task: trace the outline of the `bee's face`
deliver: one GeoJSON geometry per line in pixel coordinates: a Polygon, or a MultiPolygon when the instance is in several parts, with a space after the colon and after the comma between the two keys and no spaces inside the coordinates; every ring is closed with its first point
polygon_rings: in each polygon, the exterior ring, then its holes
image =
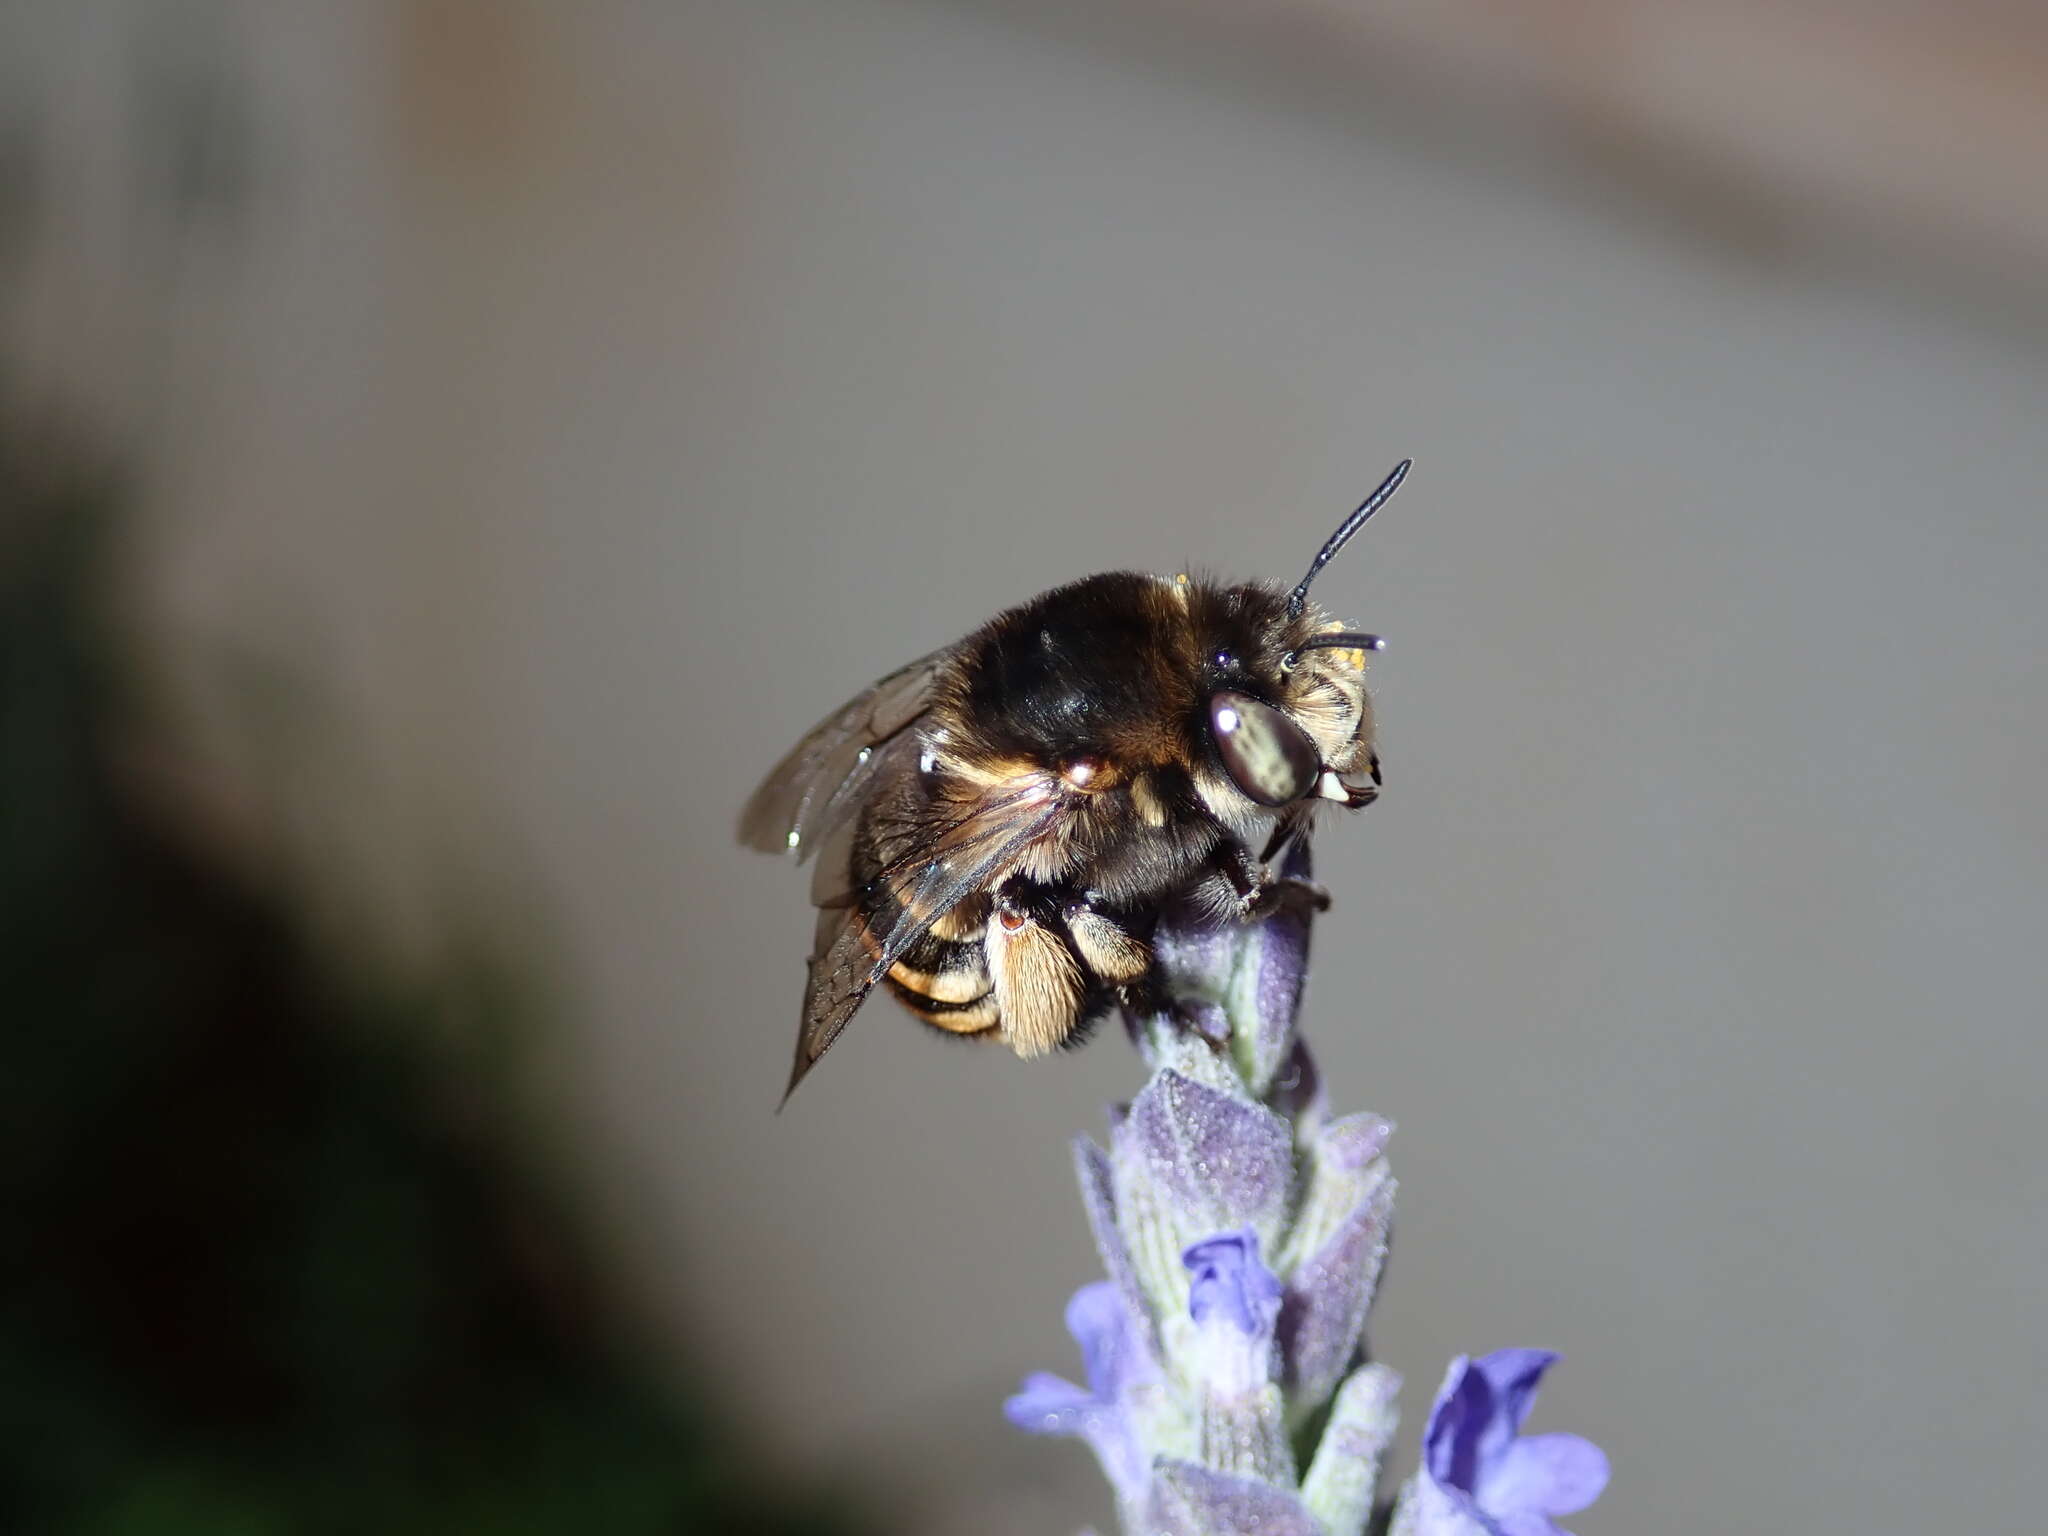
{"type": "Polygon", "coordinates": [[[1343,776],[1369,767],[1373,721],[1365,685],[1364,651],[1304,648],[1311,637],[1335,625],[1317,610],[1290,615],[1280,594],[1259,584],[1220,589],[1185,585],[1197,624],[1206,632],[1200,681],[1199,739],[1191,756],[1194,784],[1208,810],[1242,833],[1268,828],[1285,813],[1321,798],[1348,804],[1354,795],[1343,783],[1343,776]]]}

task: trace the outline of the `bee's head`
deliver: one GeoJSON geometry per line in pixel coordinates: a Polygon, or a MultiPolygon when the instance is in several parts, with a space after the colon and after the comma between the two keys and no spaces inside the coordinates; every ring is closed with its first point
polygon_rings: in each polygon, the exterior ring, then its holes
{"type": "MultiPolygon", "coordinates": [[[[1379,636],[1346,629],[1309,602],[1309,588],[1321,570],[1398,488],[1413,462],[1405,459],[1324,543],[1301,581],[1283,599],[1270,587],[1241,587],[1221,594],[1240,643],[1220,645],[1210,657],[1204,721],[1213,756],[1238,793],[1259,807],[1274,811],[1315,797],[1356,807],[1370,801],[1374,791],[1344,782],[1353,771],[1376,771],[1371,748],[1371,710],[1364,684],[1365,657],[1383,646],[1379,636]]],[[[1204,792],[1213,809],[1224,810],[1214,789],[1204,792]]]]}
{"type": "Polygon", "coordinates": [[[1196,790],[1214,813],[1249,837],[1276,812],[1318,798],[1356,806],[1371,798],[1371,792],[1345,784],[1346,775],[1369,772],[1372,765],[1372,717],[1365,672],[1367,656],[1381,647],[1378,637],[1344,629],[1316,607],[1290,611],[1286,597],[1273,586],[1249,584],[1230,588],[1211,588],[1195,597],[1195,611],[1212,615],[1196,692],[1196,790]],[[1224,631],[1235,632],[1232,641],[1218,644],[1213,637],[1224,631]]]}

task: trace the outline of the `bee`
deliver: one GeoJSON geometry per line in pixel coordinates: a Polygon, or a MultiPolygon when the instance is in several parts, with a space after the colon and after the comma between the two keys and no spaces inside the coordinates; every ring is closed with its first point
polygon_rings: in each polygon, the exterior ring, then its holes
{"type": "Polygon", "coordinates": [[[811,895],[818,917],[788,1098],[877,985],[937,1030],[1004,1044],[1027,1059],[1076,1043],[1111,1006],[1140,1007],[1155,983],[1150,939],[1162,906],[1181,900],[1220,919],[1255,919],[1290,901],[1325,902],[1317,888],[1271,876],[1267,867],[1292,840],[1305,842],[1318,807],[1364,808],[1382,783],[1364,668],[1380,637],[1346,628],[1308,598],[1315,577],[1398,488],[1411,466],[1405,459],[1326,541],[1295,588],[1112,571],[1056,588],[997,616],[965,638],[889,674],[822,721],[769,772],[742,813],[739,836],[747,846],[816,860],[811,895]]]}

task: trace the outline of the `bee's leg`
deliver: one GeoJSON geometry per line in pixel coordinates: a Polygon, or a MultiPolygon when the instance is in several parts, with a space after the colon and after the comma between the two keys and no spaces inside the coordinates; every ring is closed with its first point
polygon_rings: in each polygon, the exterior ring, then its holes
{"type": "Polygon", "coordinates": [[[1003,1040],[1022,1058],[1043,1055],[1067,1042],[1080,1023],[1087,987],[1085,970],[1061,921],[1059,895],[1053,889],[1013,876],[995,892],[983,943],[1003,1040]]]}
{"type": "Polygon", "coordinates": [[[1327,888],[1316,882],[1281,876],[1270,881],[1259,890],[1245,915],[1246,921],[1259,920],[1283,911],[1290,911],[1305,916],[1327,911],[1333,901],[1327,888]]]}
{"type": "Polygon", "coordinates": [[[1258,863],[1262,866],[1270,864],[1297,837],[1306,838],[1307,816],[1293,807],[1283,813],[1266,845],[1259,855],[1258,863]]]}
{"type": "Polygon", "coordinates": [[[1260,892],[1260,907],[1255,914],[1259,918],[1270,918],[1278,911],[1293,911],[1306,918],[1318,911],[1329,911],[1329,887],[1310,881],[1295,881],[1291,879],[1279,879],[1260,892]]]}
{"type": "Polygon", "coordinates": [[[1118,988],[1140,982],[1151,970],[1152,951],[1147,939],[1150,924],[1113,908],[1088,891],[1071,894],[1063,905],[1062,917],[1069,940],[1094,981],[1103,987],[1118,988]]]}
{"type": "Polygon", "coordinates": [[[1012,877],[995,892],[985,942],[994,995],[1000,1010],[1004,1039],[1021,1055],[1035,1055],[1082,1039],[1091,1023],[1131,985],[1142,981],[1152,968],[1148,919],[1112,906],[1094,893],[1012,877]]]}
{"type": "Polygon", "coordinates": [[[1239,920],[1249,916],[1267,879],[1263,866],[1252,857],[1247,846],[1234,837],[1228,837],[1218,847],[1211,860],[1212,866],[1228,883],[1233,893],[1239,920]]]}
{"type": "Polygon", "coordinates": [[[1213,861],[1217,871],[1228,881],[1236,900],[1236,919],[1243,922],[1258,921],[1284,909],[1307,913],[1326,911],[1332,902],[1327,889],[1308,879],[1285,875],[1269,876],[1261,863],[1254,861],[1245,845],[1233,838],[1220,845],[1213,861]]]}

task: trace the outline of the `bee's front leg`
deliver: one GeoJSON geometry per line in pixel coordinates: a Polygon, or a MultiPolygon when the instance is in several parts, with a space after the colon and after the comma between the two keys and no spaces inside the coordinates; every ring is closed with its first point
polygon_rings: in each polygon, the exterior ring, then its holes
{"type": "Polygon", "coordinates": [[[1327,910],[1332,902],[1328,890],[1316,882],[1291,876],[1273,876],[1251,855],[1247,847],[1233,838],[1219,846],[1214,862],[1218,873],[1228,882],[1235,897],[1237,922],[1258,921],[1286,909],[1307,915],[1327,910]]]}

